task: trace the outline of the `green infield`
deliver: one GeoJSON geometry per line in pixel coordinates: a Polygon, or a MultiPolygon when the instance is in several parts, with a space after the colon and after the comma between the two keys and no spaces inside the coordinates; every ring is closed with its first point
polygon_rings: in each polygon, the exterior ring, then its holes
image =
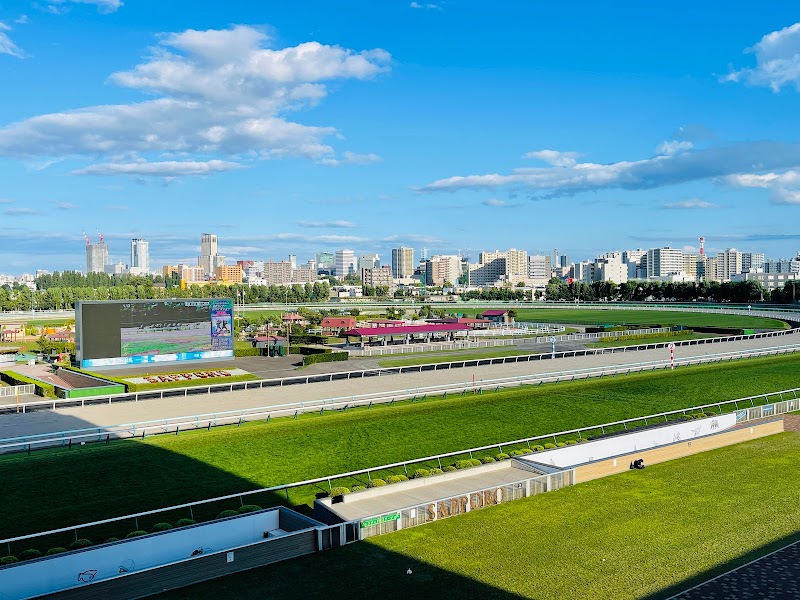
{"type": "Polygon", "coordinates": [[[536,351],[531,349],[520,350],[518,349],[508,349],[508,347],[500,347],[496,349],[488,349],[484,348],[473,350],[463,350],[443,351],[441,354],[435,351],[426,353],[411,353],[408,358],[392,358],[383,359],[378,362],[379,366],[384,367],[394,367],[451,362],[458,361],[526,355],[536,353],[536,351]]]}
{"type": "Polygon", "coordinates": [[[237,597],[242,599],[281,598],[326,599],[345,582],[348,596],[405,600],[412,598],[475,598],[556,600],[664,598],[744,563],[800,537],[796,508],[800,498],[800,469],[792,468],[800,459],[800,434],[785,433],[602,479],[383,536],[327,552],[241,573],[157,596],[164,599],[237,597]]]}
{"type": "Polygon", "coordinates": [[[524,322],[546,322],[574,324],[658,324],[664,326],[683,325],[691,328],[695,326],[735,328],[780,329],[789,327],[784,322],[774,319],[717,313],[681,312],[674,311],[609,309],[545,308],[515,308],[516,320],[524,322]]]}
{"type": "Polygon", "coordinates": [[[681,333],[677,333],[672,335],[662,335],[644,338],[637,338],[637,336],[622,336],[604,339],[601,341],[587,344],[587,347],[592,348],[618,347],[623,346],[668,342],[675,341],[675,342],[687,340],[712,338],[720,336],[714,334],[700,333],[691,333],[685,334],[681,333]]]}
{"type": "MultiPolygon", "coordinates": [[[[143,441],[121,441],[20,454],[0,456],[0,479],[3,483],[4,506],[26,508],[0,512],[0,529],[4,536],[15,536],[263,487],[293,482],[468,448],[752,395],[798,387],[799,354],[659,372],[536,387],[523,387],[505,391],[359,409],[261,422],[147,438],[143,441]]],[[[307,504],[317,490],[306,487],[292,491],[290,504],[307,504]]],[[[65,429],[87,425],[63,414],[65,429]]]]}

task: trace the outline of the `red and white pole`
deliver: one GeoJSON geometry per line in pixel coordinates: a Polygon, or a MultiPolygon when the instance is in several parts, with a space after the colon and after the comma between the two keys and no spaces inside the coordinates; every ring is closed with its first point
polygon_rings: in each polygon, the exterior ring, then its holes
{"type": "Polygon", "coordinates": [[[674,352],[675,346],[674,342],[669,344],[670,355],[670,359],[671,369],[674,370],[674,352]]]}

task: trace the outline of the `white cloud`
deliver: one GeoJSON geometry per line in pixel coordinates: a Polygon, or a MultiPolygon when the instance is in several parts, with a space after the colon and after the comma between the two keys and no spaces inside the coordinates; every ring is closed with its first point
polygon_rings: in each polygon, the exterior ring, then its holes
{"type": "Polygon", "coordinates": [[[0,22],[0,54],[5,54],[19,58],[23,58],[27,55],[14,43],[6,32],[11,31],[10,27],[1,21],[0,22]]]}
{"type": "Polygon", "coordinates": [[[3,214],[10,216],[19,216],[36,215],[40,213],[34,209],[21,207],[19,208],[10,208],[5,210],[3,214]]]}
{"type": "MultiPolygon", "coordinates": [[[[368,79],[387,69],[391,55],[379,49],[360,52],[312,42],[277,50],[264,47],[270,41],[266,34],[252,27],[238,25],[225,30],[188,31],[161,35],[159,48],[153,49],[151,56],[133,69],[112,74],[111,82],[158,97],[138,103],[96,106],[38,116],[0,128],[0,155],[24,159],[35,157],[107,157],[116,163],[115,155],[146,159],[150,163],[159,163],[165,156],[176,155],[207,160],[209,153],[267,159],[295,156],[320,160],[334,158],[334,150],[324,139],[337,133],[334,127],[305,125],[288,120],[283,113],[318,103],[327,93],[325,81],[349,79],[368,79]]],[[[345,152],[341,162],[374,162],[379,157],[345,152]]],[[[86,167],[77,172],[90,174],[118,169],[86,167]]]]}
{"type": "Polygon", "coordinates": [[[97,164],[71,172],[76,175],[93,175],[102,176],[125,175],[172,177],[195,175],[204,175],[243,168],[242,164],[218,160],[210,160],[205,162],[191,161],[167,161],[155,162],[139,161],[131,163],[115,163],[97,164]]]}
{"type": "Polygon", "coordinates": [[[657,155],[664,156],[671,156],[687,150],[691,150],[695,145],[689,141],[683,141],[671,140],[669,141],[665,141],[656,148],[657,155]]]}
{"type": "Polygon", "coordinates": [[[106,14],[115,12],[124,5],[123,0],[46,0],[46,9],[50,12],[59,14],[65,12],[70,4],[84,4],[93,5],[97,7],[98,12],[106,14]]]}
{"type": "Polygon", "coordinates": [[[529,159],[538,159],[555,167],[572,167],[577,163],[577,159],[582,155],[576,152],[564,152],[552,150],[540,150],[526,153],[523,157],[529,159]]]}
{"type": "Polygon", "coordinates": [[[413,0],[409,6],[415,9],[427,9],[432,10],[441,9],[441,6],[433,3],[419,3],[413,0]]]}
{"type": "Polygon", "coordinates": [[[15,202],[13,199],[4,198],[0,198],[0,204],[11,204],[15,202]]]}
{"type": "Polygon", "coordinates": [[[775,31],[766,35],[748,51],[754,54],[756,59],[756,64],[754,68],[746,68],[732,71],[720,79],[723,81],[742,82],[757,86],[767,86],[777,93],[783,86],[793,85],[800,92],[800,23],[796,23],[781,30],[775,31]]]}
{"type": "Polygon", "coordinates": [[[731,175],[725,178],[725,182],[735,187],[769,189],[772,193],[772,199],[775,204],[800,204],[800,170],[789,170],[781,173],[771,172],[761,174],[751,173],[742,173],[731,175]]]}
{"type": "Polygon", "coordinates": [[[690,199],[688,200],[678,201],[664,204],[662,208],[675,210],[690,209],[714,209],[721,208],[721,205],[698,199],[690,199]]]}
{"type": "Polygon", "coordinates": [[[354,228],[357,226],[352,222],[344,220],[320,221],[306,221],[302,220],[295,223],[299,226],[310,228],[354,228]]]}
{"type": "Polygon", "coordinates": [[[486,206],[497,207],[504,207],[508,204],[506,202],[500,199],[494,198],[489,198],[481,203],[486,206]]]}
{"type": "Polygon", "coordinates": [[[25,24],[29,23],[29,19],[27,15],[23,14],[21,14],[18,18],[14,20],[15,25],[16,24],[25,24]]]}
{"type": "Polygon", "coordinates": [[[699,180],[713,180],[742,172],[789,168],[800,164],[800,145],[777,142],[744,142],[700,150],[687,150],[671,155],[662,155],[644,159],[603,164],[586,162],[570,164],[575,153],[560,153],[548,150],[547,154],[529,153],[554,164],[562,165],[545,168],[518,168],[505,175],[496,173],[450,177],[438,180],[417,189],[423,192],[513,188],[545,193],[545,197],[561,196],[604,189],[622,189],[631,190],[652,189],[699,180]]]}
{"type": "Polygon", "coordinates": [[[319,159],[318,163],[330,166],[355,165],[360,165],[369,164],[382,161],[381,157],[373,153],[367,154],[359,154],[348,151],[345,151],[341,159],[331,157],[319,159]]]}
{"type": "Polygon", "coordinates": [[[59,210],[69,210],[77,208],[78,207],[74,204],[69,202],[59,202],[54,206],[59,210]]]}

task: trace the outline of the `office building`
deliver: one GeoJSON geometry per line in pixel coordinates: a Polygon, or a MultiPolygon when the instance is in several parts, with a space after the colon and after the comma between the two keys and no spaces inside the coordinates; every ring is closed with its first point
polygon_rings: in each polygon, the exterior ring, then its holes
{"type": "Polygon", "coordinates": [[[201,253],[198,259],[198,265],[203,267],[205,274],[212,275],[216,273],[216,268],[225,264],[225,257],[218,254],[218,238],[216,234],[203,233],[201,236],[201,253]]]}
{"type": "Polygon", "coordinates": [[[150,274],[149,259],[149,242],[143,239],[131,239],[131,253],[129,266],[132,274],[150,274]]]}
{"type": "Polygon", "coordinates": [[[362,270],[362,280],[364,286],[379,287],[386,287],[389,291],[389,293],[393,293],[395,288],[391,269],[387,266],[384,267],[366,268],[362,270]]]}
{"type": "Polygon", "coordinates": [[[455,255],[434,255],[425,263],[426,273],[426,284],[433,286],[442,286],[446,283],[455,285],[461,275],[461,258],[455,255]]]}
{"type": "Polygon", "coordinates": [[[342,279],[355,272],[356,262],[355,255],[352,250],[344,249],[336,251],[335,255],[334,270],[335,268],[334,274],[338,279],[342,279]]]}
{"type": "Polygon", "coordinates": [[[242,283],[243,279],[243,272],[240,265],[237,264],[228,266],[222,265],[216,267],[215,272],[215,277],[218,282],[225,283],[242,283]]]}
{"type": "Polygon", "coordinates": [[[264,262],[262,276],[264,281],[264,285],[285,285],[292,282],[292,272],[291,263],[285,260],[277,262],[270,260],[264,262]]]}
{"type": "Polygon", "coordinates": [[[738,252],[735,248],[730,248],[717,254],[716,259],[716,280],[724,282],[731,281],[733,276],[742,272],[742,253],[738,252]]]}
{"type": "Polygon", "coordinates": [[[106,265],[109,264],[108,247],[101,237],[99,243],[95,244],[90,243],[87,237],[86,254],[86,273],[104,273],[106,265]]]}
{"type": "Polygon", "coordinates": [[[323,252],[316,254],[315,258],[318,272],[323,272],[327,274],[332,274],[334,270],[335,266],[335,257],[333,253],[323,252]]]}
{"type": "Polygon", "coordinates": [[[530,279],[543,280],[549,280],[553,270],[552,259],[550,255],[528,255],[528,276],[530,279]]]}
{"type": "Polygon", "coordinates": [[[405,278],[413,276],[415,267],[414,260],[414,252],[413,248],[407,247],[400,247],[392,250],[392,277],[398,279],[405,278]]]}
{"type": "Polygon", "coordinates": [[[646,276],[648,279],[652,278],[663,277],[672,274],[683,272],[683,252],[679,249],[673,249],[669,247],[649,249],[646,255],[646,276]]]}
{"type": "Polygon", "coordinates": [[[742,273],[757,272],[762,272],[764,267],[765,259],[765,255],[762,253],[742,253],[742,273]]]}
{"type": "Polygon", "coordinates": [[[357,268],[356,272],[363,282],[363,271],[367,269],[375,269],[380,267],[380,260],[379,255],[375,254],[369,254],[360,256],[357,262],[357,268]]]}

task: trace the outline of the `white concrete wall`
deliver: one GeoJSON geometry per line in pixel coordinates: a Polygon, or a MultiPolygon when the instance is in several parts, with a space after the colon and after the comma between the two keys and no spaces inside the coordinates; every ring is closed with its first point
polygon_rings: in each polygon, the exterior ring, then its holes
{"type": "Polygon", "coordinates": [[[204,555],[254,543],[264,539],[264,532],[279,529],[279,510],[245,515],[203,525],[192,526],[88,549],[16,564],[0,569],[0,597],[4,600],[16,600],[58,591],[124,575],[125,571],[134,572],[189,559],[194,551],[202,549],[204,555]]]}
{"type": "Polygon", "coordinates": [[[684,422],[679,424],[629,433],[595,441],[517,457],[521,461],[527,461],[560,467],[569,467],[638,451],[646,450],[680,441],[689,441],[694,438],[720,432],[736,425],[736,414],[726,414],[720,416],[684,422]]]}

